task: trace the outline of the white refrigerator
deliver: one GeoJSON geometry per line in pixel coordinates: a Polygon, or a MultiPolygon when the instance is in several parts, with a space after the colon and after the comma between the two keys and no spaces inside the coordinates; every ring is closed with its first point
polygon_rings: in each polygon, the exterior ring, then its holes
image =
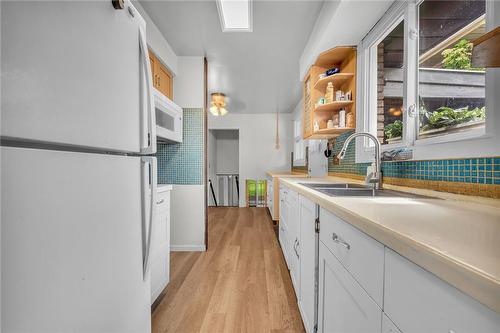
{"type": "Polygon", "coordinates": [[[156,141],[151,82],[151,71],[145,36],[145,22],[133,6],[125,0],[122,9],[115,9],[110,1],[33,2],[1,2],[1,298],[1,333],[112,332],[151,332],[150,305],[149,253],[156,198],[156,141]]]}

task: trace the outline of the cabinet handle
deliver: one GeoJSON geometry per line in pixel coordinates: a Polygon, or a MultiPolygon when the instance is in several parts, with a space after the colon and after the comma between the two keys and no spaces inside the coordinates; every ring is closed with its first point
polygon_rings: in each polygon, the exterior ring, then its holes
{"type": "Polygon", "coordinates": [[[164,199],[160,199],[162,200],[157,201],[157,204],[162,204],[164,201],[164,199]]]}
{"type": "Polygon", "coordinates": [[[299,242],[297,238],[296,238],[294,246],[294,250],[296,255],[299,260],[300,258],[297,247],[299,246],[299,242]]]}
{"type": "Polygon", "coordinates": [[[350,244],[349,244],[340,238],[336,233],[332,233],[332,239],[334,242],[339,244],[343,246],[348,250],[350,250],[350,244]]]}

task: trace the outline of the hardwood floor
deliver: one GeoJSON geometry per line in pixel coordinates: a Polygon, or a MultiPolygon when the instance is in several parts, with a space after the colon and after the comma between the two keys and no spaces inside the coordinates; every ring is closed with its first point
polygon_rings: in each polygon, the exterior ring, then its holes
{"type": "Polygon", "coordinates": [[[291,280],[268,214],[265,208],[209,208],[209,250],[205,252],[173,252],[171,258],[171,280],[165,292],[164,297],[153,313],[152,318],[153,333],[174,332],[208,332],[212,333],[225,332],[231,333],[244,332],[270,332],[274,333],[289,332],[304,332],[291,280]]]}

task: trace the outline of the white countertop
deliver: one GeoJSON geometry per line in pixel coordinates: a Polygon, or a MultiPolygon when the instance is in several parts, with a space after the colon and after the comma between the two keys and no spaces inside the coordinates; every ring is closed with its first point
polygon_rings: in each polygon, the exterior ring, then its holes
{"type": "MultiPolygon", "coordinates": [[[[500,200],[486,199],[480,204],[481,199],[425,190],[410,190],[418,194],[433,195],[446,199],[442,200],[419,198],[361,197],[332,197],[298,184],[305,182],[359,183],[359,181],[343,178],[327,177],[325,178],[280,178],[280,182],[315,202],[395,251],[496,311],[500,314],[500,200]]],[[[409,189],[386,186],[392,189],[409,189]]]]}

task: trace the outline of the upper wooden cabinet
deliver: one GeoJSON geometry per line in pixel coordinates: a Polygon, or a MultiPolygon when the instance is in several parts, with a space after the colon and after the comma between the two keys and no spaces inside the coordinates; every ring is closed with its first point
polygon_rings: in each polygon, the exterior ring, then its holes
{"type": "Polygon", "coordinates": [[[355,130],[356,66],[356,48],[349,46],[343,46],[331,49],[320,54],[305,76],[303,83],[304,104],[303,117],[303,139],[327,139],[335,137],[347,131],[355,130]],[[320,104],[317,102],[322,98],[326,98],[326,91],[330,82],[333,86],[333,100],[320,104]],[[345,127],[338,127],[339,111],[344,108],[346,112],[345,127]],[[335,96],[337,91],[341,91],[347,96],[349,92],[350,97],[342,100],[337,100],[335,96]],[[339,67],[339,72],[325,77],[326,71],[335,67],[339,67]],[[327,125],[329,120],[333,121],[334,127],[328,129],[327,125]],[[316,123],[318,128],[314,129],[316,123]]]}
{"type": "Polygon", "coordinates": [[[159,91],[171,100],[173,99],[173,76],[169,71],[159,60],[151,50],[149,50],[149,57],[151,64],[152,76],[153,82],[153,86],[159,91]]]}

